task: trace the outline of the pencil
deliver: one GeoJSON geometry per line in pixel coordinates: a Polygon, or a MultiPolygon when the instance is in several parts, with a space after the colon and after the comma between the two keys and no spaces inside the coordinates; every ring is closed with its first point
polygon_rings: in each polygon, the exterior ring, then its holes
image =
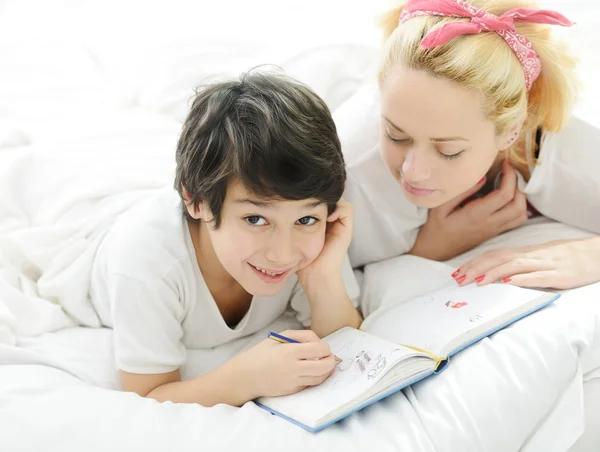
{"type": "MultiPolygon", "coordinates": [[[[270,339],[280,343],[299,343],[299,341],[290,338],[280,334],[272,332],[269,332],[268,337],[270,339]]],[[[334,356],[335,360],[338,364],[339,363],[343,361],[342,359],[335,355],[334,356]]]]}
{"type": "Polygon", "coordinates": [[[269,332],[268,337],[268,338],[281,343],[298,343],[300,342],[280,334],[272,332],[269,332]]]}

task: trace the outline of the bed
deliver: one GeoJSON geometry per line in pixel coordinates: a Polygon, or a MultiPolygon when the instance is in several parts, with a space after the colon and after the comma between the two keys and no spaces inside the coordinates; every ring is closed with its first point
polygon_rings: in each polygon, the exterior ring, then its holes
{"type": "MultiPolygon", "coordinates": [[[[172,180],[174,147],[193,87],[212,78],[212,73],[233,75],[263,62],[274,63],[314,87],[334,111],[372,78],[377,59],[378,36],[369,19],[389,2],[291,1],[284,6],[273,1],[207,3],[180,0],[161,3],[90,1],[4,2],[0,22],[0,337],[0,451],[204,450],[362,450],[371,448],[383,451],[570,452],[596,451],[600,448],[600,283],[564,293],[557,303],[480,342],[455,357],[445,372],[411,387],[319,433],[310,434],[250,403],[240,408],[163,403],[120,392],[113,361],[111,329],[102,328],[87,296],[89,268],[95,249],[115,217],[172,180]]],[[[406,256],[369,266],[359,276],[363,286],[362,305],[367,315],[383,303],[392,303],[423,292],[432,277],[442,278],[473,254],[497,247],[526,245],[552,239],[590,236],[585,231],[537,217],[520,228],[490,240],[477,249],[446,263],[434,263],[406,256]],[[412,278],[401,279],[396,276],[410,270],[412,278]]],[[[211,369],[265,337],[265,331],[212,350],[192,350],[182,374],[188,377],[211,369]]],[[[583,43],[578,49],[586,55],[583,78],[590,81],[600,72],[600,62],[590,43],[599,32],[585,20],[591,6],[572,1],[567,12],[583,25],[572,35],[583,43]]],[[[599,119],[594,87],[577,108],[593,122],[599,119]]],[[[286,314],[267,329],[279,330],[299,326],[286,314]]]]}

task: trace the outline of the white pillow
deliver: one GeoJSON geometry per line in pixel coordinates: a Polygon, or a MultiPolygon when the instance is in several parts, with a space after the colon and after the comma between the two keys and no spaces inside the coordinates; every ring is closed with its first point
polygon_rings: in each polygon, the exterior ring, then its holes
{"type": "Polygon", "coordinates": [[[14,13],[10,17],[24,27],[19,33],[8,36],[0,31],[0,124],[0,146],[22,146],[43,138],[70,135],[74,129],[72,121],[85,118],[87,112],[110,108],[111,100],[105,90],[105,85],[92,60],[82,47],[62,36],[49,34],[40,39],[37,33],[45,33],[44,29],[38,29],[23,18],[14,13]]]}
{"type": "Polygon", "coordinates": [[[5,123],[0,125],[0,149],[5,148],[22,146],[26,146],[31,144],[31,139],[22,129],[17,126],[10,124],[5,123]]]}
{"type": "Polygon", "coordinates": [[[325,101],[329,107],[333,111],[353,95],[372,77],[378,56],[377,48],[367,45],[347,43],[339,43],[311,47],[298,52],[282,61],[281,66],[287,74],[305,83],[315,90],[325,101]]]}
{"type": "Polygon", "coordinates": [[[214,75],[234,76],[260,64],[278,64],[291,75],[310,85],[334,108],[353,93],[369,74],[367,68],[375,62],[380,37],[373,18],[382,11],[382,0],[354,7],[345,0],[292,0],[284,2],[273,0],[206,2],[177,0],[150,2],[139,0],[124,1],[106,0],[101,3],[88,1],[80,9],[80,15],[88,25],[82,38],[94,56],[111,87],[111,92],[119,94],[122,105],[139,106],[167,114],[182,121],[195,87],[212,79],[214,75]],[[105,27],[110,22],[110,31],[105,27]]]}
{"type": "Polygon", "coordinates": [[[284,73],[305,83],[324,99],[332,110],[349,97],[361,86],[370,75],[377,54],[373,47],[351,44],[335,44],[293,49],[263,49],[253,43],[243,43],[223,40],[209,45],[198,45],[185,42],[175,42],[167,44],[161,49],[154,49],[152,57],[140,65],[140,78],[136,85],[137,97],[136,101],[143,108],[162,113],[182,122],[187,114],[195,87],[224,78],[236,77],[254,67],[264,65],[272,65],[280,67],[284,73]]]}
{"type": "Polygon", "coordinates": [[[334,111],[333,116],[341,143],[345,159],[347,165],[351,165],[378,144],[379,137],[380,111],[380,103],[379,90],[376,84],[371,82],[366,84],[338,108],[334,111]]]}

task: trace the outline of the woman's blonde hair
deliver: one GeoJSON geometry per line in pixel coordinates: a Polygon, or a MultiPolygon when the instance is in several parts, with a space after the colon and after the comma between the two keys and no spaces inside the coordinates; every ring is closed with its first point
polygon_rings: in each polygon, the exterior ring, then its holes
{"type": "MultiPolygon", "coordinates": [[[[578,92],[579,84],[575,75],[576,59],[569,51],[564,43],[551,36],[550,26],[530,23],[516,23],[516,31],[530,40],[542,63],[542,72],[533,84],[530,91],[526,91],[524,73],[519,60],[500,35],[494,32],[483,32],[475,35],[459,36],[438,47],[427,49],[421,47],[420,42],[431,30],[451,21],[468,21],[460,18],[427,16],[413,18],[399,25],[399,20],[405,0],[401,6],[387,13],[382,19],[385,42],[384,52],[379,73],[379,85],[399,64],[411,69],[422,70],[435,76],[450,79],[469,89],[482,93],[484,98],[484,113],[487,119],[495,123],[498,135],[505,133],[524,119],[521,135],[525,148],[518,149],[514,146],[507,150],[507,156],[515,160],[532,164],[531,158],[535,150],[535,134],[539,128],[551,132],[559,132],[567,122],[578,92]]],[[[470,4],[498,16],[513,8],[519,7],[538,8],[534,3],[517,0],[467,0],[470,4]]]]}

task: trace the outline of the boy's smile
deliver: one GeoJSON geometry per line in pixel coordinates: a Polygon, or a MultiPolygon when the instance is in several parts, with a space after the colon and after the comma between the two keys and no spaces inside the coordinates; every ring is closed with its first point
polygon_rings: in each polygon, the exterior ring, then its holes
{"type": "Polygon", "coordinates": [[[273,284],[281,282],[293,268],[286,270],[271,270],[256,266],[252,264],[248,263],[248,264],[256,273],[263,281],[269,284],[273,284]]]}
{"type": "Polygon", "coordinates": [[[237,181],[228,184],[226,195],[221,212],[221,225],[215,229],[211,221],[213,216],[204,202],[196,212],[189,211],[191,215],[201,219],[197,240],[199,249],[197,253],[198,263],[208,286],[221,285],[233,279],[247,292],[254,296],[271,296],[279,292],[291,276],[314,261],[321,251],[325,242],[326,221],[328,213],[326,204],[314,199],[292,201],[272,198],[266,199],[255,196],[237,181]]]}

